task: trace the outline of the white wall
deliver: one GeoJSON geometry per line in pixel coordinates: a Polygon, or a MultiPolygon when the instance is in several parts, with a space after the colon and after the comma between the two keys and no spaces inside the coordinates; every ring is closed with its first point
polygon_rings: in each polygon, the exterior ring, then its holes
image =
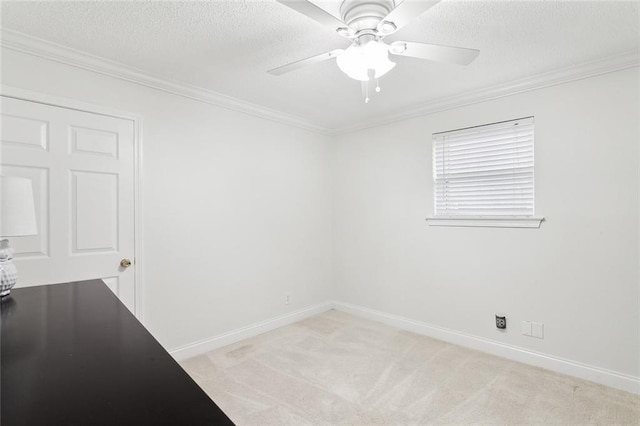
{"type": "Polygon", "coordinates": [[[391,124],[338,137],[334,144],[334,294],[338,300],[633,376],[640,376],[639,343],[639,164],[640,118],[638,68],[627,70],[391,124]],[[539,229],[442,228],[428,226],[424,219],[433,213],[431,165],[431,133],[534,115],[535,119],[535,179],[536,213],[548,219],[539,229]],[[546,337],[542,340],[520,335],[520,320],[544,322],[546,337]],[[496,331],[493,318],[496,312],[506,313],[509,327],[506,334],[496,331]]]}
{"type": "Polygon", "coordinates": [[[633,376],[640,376],[639,262],[639,213],[640,179],[638,69],[627,70],[331,138],[200,103],[138,85],[3,49],[2,54],[2,84],[133,112],[144,116],[144,167],[145,323],[166,348],[174,348],[324,301],[335,299],[633,376]],[[536,116],[536,211],[548,219],[540,229],[430,228],[424,220],[432,211],[431,133],[531,115],[536,116]],[[545,323],[544,341],[519,335],[519,321],[525,319],[545,323]],[[493,313],[506,312],[510,326],[506,334],[495,331],[493,313]],[[285,291],[293,295],[292,305],[282,304],[285,291]]]}
{"type": "Polygon", "coordinates": [[[145,323],[164,346],[170,349],[328,300],[331,275],[331,236],[329,146],[324,136],[194,101],[124,81],[3,49],[2,54],[2,84],[56,96],[69,98],[142,115],[144,122],[144,219],[144,307],[145,323]],[[292,304],[284,306],[285,292],[291,292],[292,304]]]}

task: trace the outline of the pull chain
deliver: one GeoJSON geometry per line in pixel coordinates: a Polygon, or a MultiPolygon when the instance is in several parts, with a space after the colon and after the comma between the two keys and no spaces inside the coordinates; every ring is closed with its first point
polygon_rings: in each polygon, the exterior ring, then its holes
{"type": "Polygon", "coordinates": [[[370,100],[369,95],[369,81],[366,81],[365,84],[365,97],[364,101],[367,105],[368,104],[370,100]]]}
{"type": "MultiPolygon", "coordinates": [[[[363,99],[365,104],[368,104],[370,101],[369,85],[372,80],[373,76],[371,76],[371,79],[366,81],[361,81],[363,99]]],[[[374,89],[376,93],[380,93],[381,89],[379,83],[379,79],[376,78],[375,81],[375,89],[374,89]]]]}

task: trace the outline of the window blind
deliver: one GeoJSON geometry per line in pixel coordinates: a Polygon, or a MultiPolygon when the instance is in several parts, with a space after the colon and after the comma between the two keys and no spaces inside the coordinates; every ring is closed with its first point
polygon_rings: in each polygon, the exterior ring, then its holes
{"type": "Polygon", "coordinates": [[[448,132],[433,134],[433,163],[435,216],[446,217],[476,217],[480,216],[495,217],[531,217],[534,213],[534,128],[533,117],[520,119],[448,132]]]}

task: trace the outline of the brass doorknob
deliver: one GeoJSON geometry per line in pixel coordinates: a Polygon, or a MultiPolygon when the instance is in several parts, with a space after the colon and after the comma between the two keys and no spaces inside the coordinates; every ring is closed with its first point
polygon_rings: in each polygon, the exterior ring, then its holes
{"type": "Polygon", "coordinates": [[[125,258],[121,260],[120,265],[120,266],[124,268],[129,268],[127,267],[131,266],[131,262],[130,259],[125,258]]]}

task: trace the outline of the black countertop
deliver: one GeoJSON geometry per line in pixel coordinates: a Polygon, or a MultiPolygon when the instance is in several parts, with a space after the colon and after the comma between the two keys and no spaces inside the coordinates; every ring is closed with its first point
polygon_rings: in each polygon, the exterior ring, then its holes
{"type": "Polygon", "coordinates": [[[1,299],[0,356],[0,422],[3,426],[28,425],[233,425],[229,419],[100,280],[14,289],[9,296],[1,299]]]}

